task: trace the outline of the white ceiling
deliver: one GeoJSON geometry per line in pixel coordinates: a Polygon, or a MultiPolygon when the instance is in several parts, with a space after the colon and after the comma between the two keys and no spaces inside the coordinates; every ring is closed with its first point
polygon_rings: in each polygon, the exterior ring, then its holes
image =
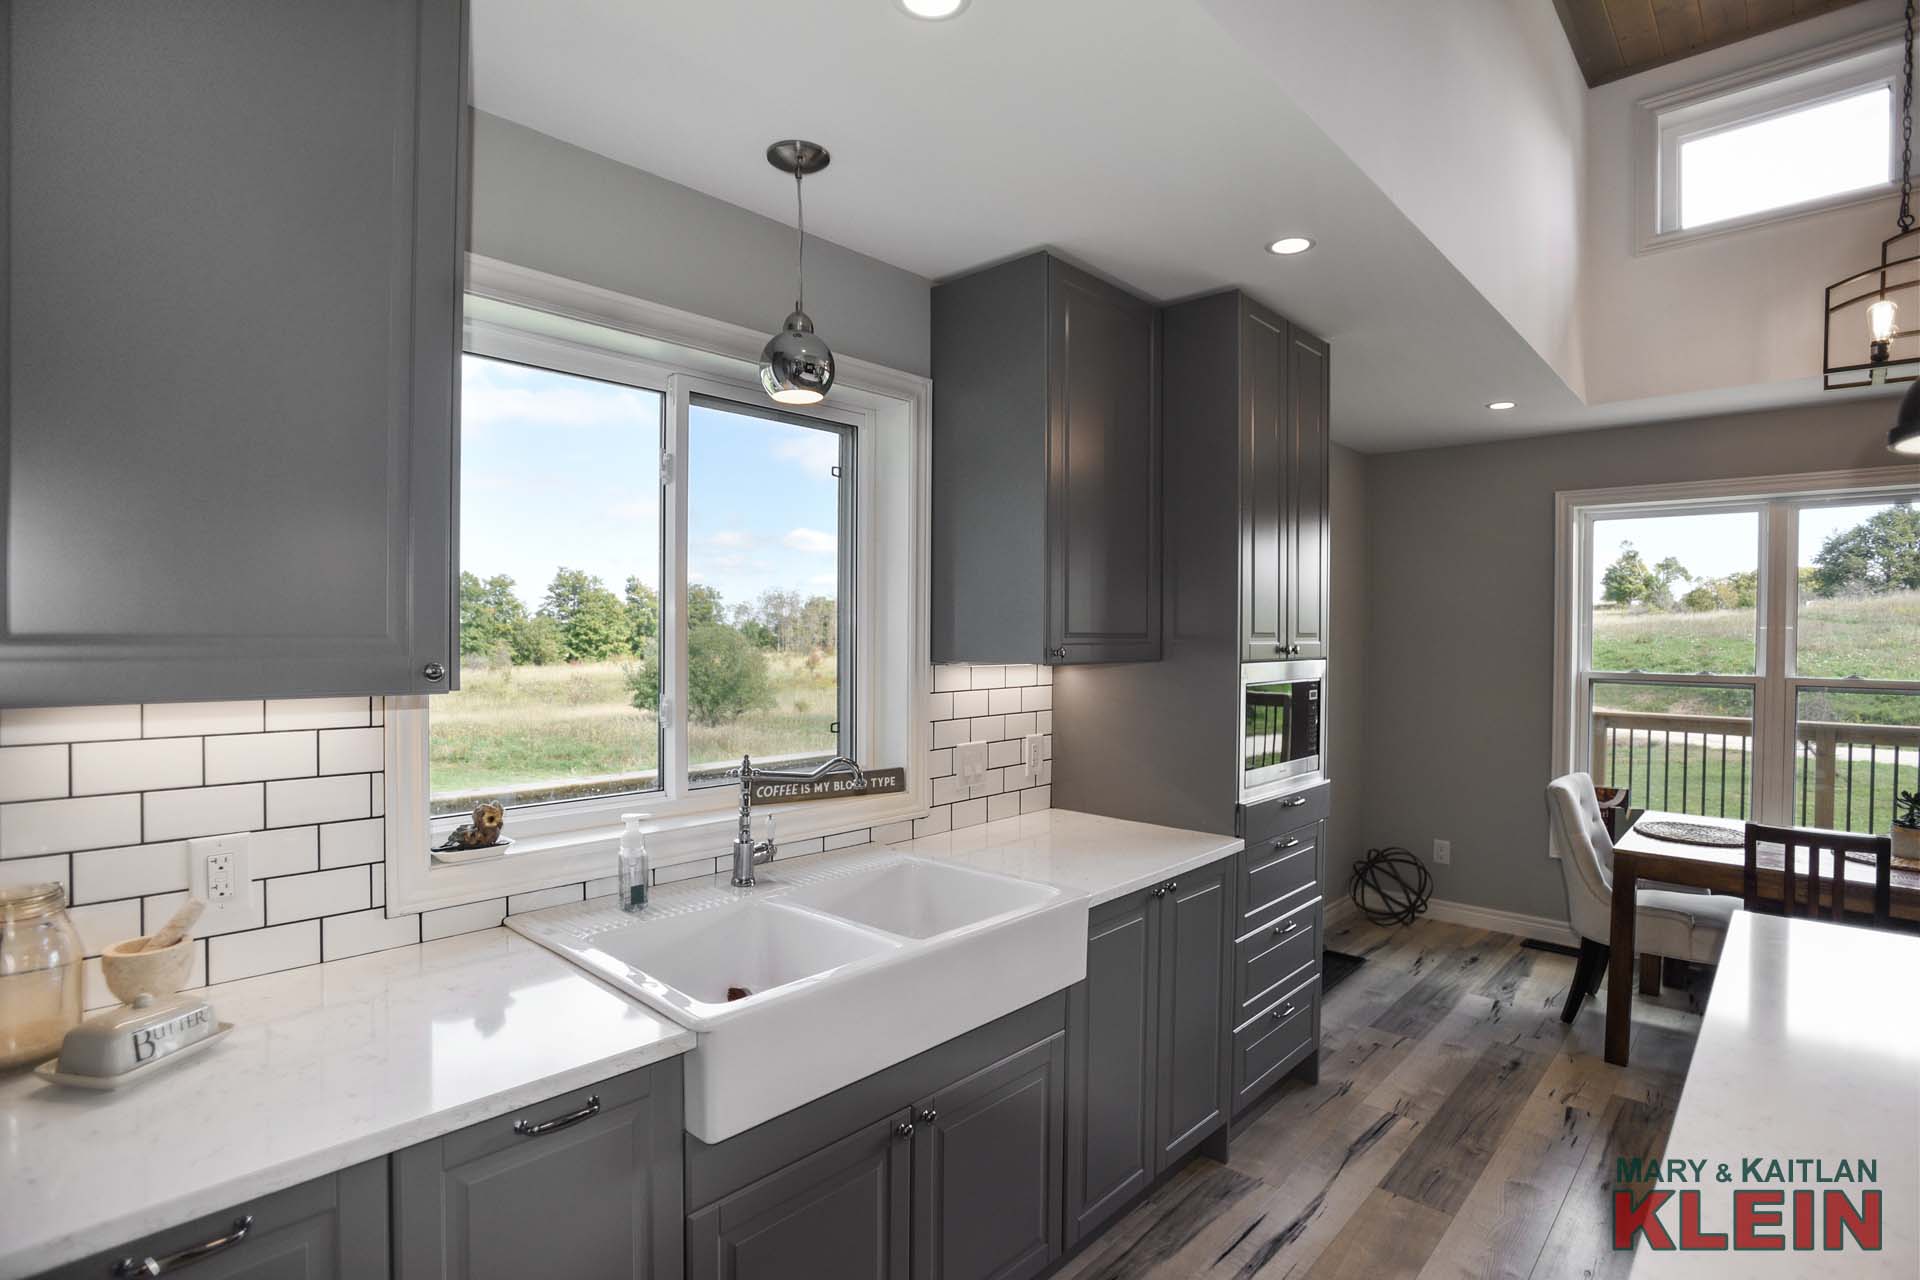
{"type": "Polygon", "coordinates": [[[833,166],[807,187],[809,232],[934,279],[1047,245],[1161,302],[1236,285],[1333,341],[1334,436],[1361,450],[1401,449],[1813,399],[1814,390],[1795,386],[1586,407],[1528,344],[1194,0],[976,0],[958,20],[931,24],[908,19],[888,0],[541,0],[475,0],[473,97],[480,108],[770,217],[791,219],[791,189],[762,159],[775,137],[807,136],[832,148],[833,166]],[[1308,255],[1276,259],[1262,247],[1284,233],[1316,238],[1308,255]],[[1520,410],[1491,415],[1482,406],[1495,398],[1518,401],[1520,410]]]}

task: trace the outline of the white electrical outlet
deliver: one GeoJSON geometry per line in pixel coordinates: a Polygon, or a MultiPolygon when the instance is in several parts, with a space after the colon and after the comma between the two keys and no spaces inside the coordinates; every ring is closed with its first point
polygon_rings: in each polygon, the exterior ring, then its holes
{"type": "Polygon", "coordinates": [[[1449,840],[1434,839],[1433,844],[1433,859],[1436,864],[1443,865],[1450,865],[1451,859],[1451,844],[1449,840]]]}
{"type": "Polygon", "coordinates": [[[1036,733],[1024,736],[1022,757],[1029,783],[1037,780],[1043,760],[1044,748],[1044,736],[1036,733]]]}
{"type": "Polygon", "coordinates": [[[983,742],[969,742],[956,746],[954,757],[954,768],[961,786],[971,789],[982,784],[987,766],[988,746],[983,742]]]}
{"type": "Polygon", "coordinates": [[[245,926],[254,923],[253,901],[254,885],[250,872],[250,836],[247,832],[188,840],[187,849],[190,891],[208,905],[196,932],[204,935],[216,927],[245,926]]]}

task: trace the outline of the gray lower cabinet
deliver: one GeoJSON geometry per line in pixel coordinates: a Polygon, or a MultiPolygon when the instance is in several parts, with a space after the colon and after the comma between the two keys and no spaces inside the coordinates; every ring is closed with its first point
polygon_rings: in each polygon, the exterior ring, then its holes
{"type": "Polygon", "coordinates": [[[1066,998],[1057,994],[718,1144],[687,1143],[691,1210],[685,1228],[688,1280],[1026,1280],[1048,1270],[1063,1252],[1062,1172],[1067,1093],[1066,998]]]}
{"type": "Polygon", "coordinates": [[[378,1159],[289,1188],[92,1256],[46,1274],[40,1280],[109,1280],[114,1276],[190,1274],[196,1280],[382,1280],[389,1275],[388,1234],[388,1162],[378,1159]]]}
{"type": "Polygon", "coordinates": [[[153,5],[104,0],[0,0],[0,357],[0,595],[0,706],[446,691],[454,665],[452,524],[466,188],[465,0],[175,0],[153,5]]]}
{"type": "Polygon", "coordinates": [[[1070,1244],[1086,1238],[1128,1205],[1142,1189],[1225,1125],[1229,1105],[1232,906],[1235,860],[1227,859],[1098,908],[1089,920],[1088,978],[1070,991],[1066,1217],[1070,1244]]]}
{"type": "Polygon", "coordinates": [[[680,1063],[676,1060],[624,1075],[402,1151],[393,1156],[393,1257],[397,1280],[625,1280],[680,1280],[681,1260],[683,1110],[680,1063]]]}
{"type": "Polygon", "coordinates": [[[909,1280],[913,1153],[909,1110],[903,1110],[760,1179],[723,1200],[689,1216],[686,1224],[687,1280],[909,1280]]]}

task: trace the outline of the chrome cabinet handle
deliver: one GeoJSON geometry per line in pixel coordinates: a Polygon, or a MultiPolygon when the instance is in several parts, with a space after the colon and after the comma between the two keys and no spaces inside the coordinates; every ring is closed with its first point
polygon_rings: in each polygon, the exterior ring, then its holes
{"type": "Polygon", "coordinates": [[[1271,1016],[1273,1020],[1278,1021],[1291,1016],[1296,1010],[1296,1006],[1290,1002],[1273,1010],[1271,1016]]]}
{"type": "Polygon", "coordinates": [[[596,1115],[602,1106],[597,1095],[591,1095],[579,1110],[546,1121],[534,1122],[523,1119],[514,1122],[513,1131],[519,1135],[529,1137],[543,1136],[565,1128],[596,1115]]]}
{"type": "Polygon", "coordinates": [[[1167,892],[1172,893],[1178,891],[1178,885],[1177,881],[1168,881],[1165,887],[1167,892]]]}
{"type": "Polygon", "coordinates": [[[896,1137],[902,1139],[911,1137],[916,1129],[912,1121],[903,1121],[896,1126],[894,1132],[896,1137]]]}
{"type": "Polygon", "coordinates": [[[117,1277],[132,1277],[137,1276],[156,1277],[166,1275],[240,1244],[248,1236],[254,1221],[252,1214],[236,1219],[226,1235],[183,1249],[164,1258],[147,1257],[143,1261],[128,1257],[116,1264],[112,1274],[117,1277]]]}
{"type": "Polygon", "coordinates": [[[1280,807],[1285,808],[1294,808],[1305,804],[1307,800],[1305,795],[1281,800],[1280,807]]]}
{"type": "Polygon", "coordinates": [[[1166,897],[1167,889],[1164,884],[1153,889],[1150,896],[1157,898],[1161,898],[1166,897]]]}
{"type": "Polygon", "coordinates": [[[1301,843],[1299,837],[1288,837],[1283,839],[1275,839],[1272,843],[1272,847],[1277,850],[1283,850],[1295,847],[1301,843]]]}
{"type": "Polygon", "coordinates": [[[1297,930],[1299,921],[1290,919],[1282,925],[1276,925],[1272,931],[1275,936],[1289,934],[1297,930]]]}
{"type": "Polygon", "coordinates": [[[935,1122],[938,1117],[937,1109],[929,1107],[922,1110],[919,1115],[919,1119],[922,1123],[931,1124],[935,1122]]]}

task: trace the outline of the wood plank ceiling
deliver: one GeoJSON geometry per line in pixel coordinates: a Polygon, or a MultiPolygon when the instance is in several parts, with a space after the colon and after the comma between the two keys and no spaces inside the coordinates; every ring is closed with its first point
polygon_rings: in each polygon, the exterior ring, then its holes
{"type": "Polygon", "coordinates": [[[1855,0],[1553,0],[1573,51],[1589,86],[1594,86],[1859,2],[1855,0]]]}

